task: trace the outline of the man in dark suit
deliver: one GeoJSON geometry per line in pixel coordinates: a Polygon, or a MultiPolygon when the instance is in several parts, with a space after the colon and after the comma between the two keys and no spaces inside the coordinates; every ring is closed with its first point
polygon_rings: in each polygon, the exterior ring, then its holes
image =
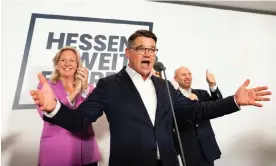
{"type": "MultiPolygon", "coordinates": [[[[178,163],[174,147],[172,129],[172,115],[167,93],[165,81],[164,80],[151,75],[151,73],[157,50],[156,45],[157,38],[152,32],[145,30],[138,30],[128,38],[128,46],[124,52],[129,60],[129,64],[118,73],[99,80],[97,86],[85,101],[75,110],[69,109],[60,102],[56,100],[53,92],[43,75],[39,74],[39,80],[43,87],[39,90],[34,90],[30,92],[36,104],[40,105],[40,109],[44,111],[44,120],[62,127],[72,132],[76,132],[96,121],[105,111],[110,128],[110,152],[109,165],[112,166],[177,166],[178,163]]],[[[169,86],[178,120],[201,120],[219,117],[228,114],[238,111],[240,105],[251,105],[262,106],[255,101],[264,100],[270,100],[262,96],[271,94],[266,87],[259,87],[254,89],[245,89],[249,83],[248,79],[237,91],[234,96],[228,97],[220,101],[205,103],[200,103],[191,100],[185,97],[174,89],[172,85],[169,86]]]]}
{"type": "MultiPolygon", "coordinates": [[[[184,126],[180,126],[180,136],[183,150],[185,155],[186,165],[189,166],[213,166],[216,159],[220,158],[221,153],[217,143],[213,129],[209,120],[204,120],[202,121],[186,121],[186,125],[185,123],[184,126]]],[[[206,90],[198,89],[191,89],[192,81],[192,73],[188,68],[184,67],[179,67],[175,72],[175,80],[179,86],[178,91],[184,95],[192,100],[198,100],[201,102],[214,101],[223,98],[221,93],[216,84],[215,78],[213,74],[206,71],[206,80],[209,86],[211,93],[211,97],[206,90]]],[[[176,148],[179,154],[180,152],[179,145],[177,140],[175,136],[176,148]]]]}

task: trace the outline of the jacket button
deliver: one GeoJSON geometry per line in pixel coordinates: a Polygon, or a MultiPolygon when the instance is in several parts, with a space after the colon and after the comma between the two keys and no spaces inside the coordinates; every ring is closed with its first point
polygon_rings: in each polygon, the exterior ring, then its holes
{"type": "Polygon", "coordinates": [[[196,124],[196,128],[197,127],[200,125],[196,124]]]}

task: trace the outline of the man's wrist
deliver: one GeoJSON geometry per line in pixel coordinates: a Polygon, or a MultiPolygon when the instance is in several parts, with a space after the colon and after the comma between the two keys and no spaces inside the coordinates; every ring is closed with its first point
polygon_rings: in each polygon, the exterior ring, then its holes
{"type": "Polygon", "coordinates": [[[44,115],[50,118],[54,117],[57,113],[61,106],[61,104],[59,101],[58,102],[56,98],[55,103],[56,101],[55,106],[54,110],[53,110],[50,112],[43,111],[44,115]]]}
{"type": "Polygon", "coordinates": [[[237,102],[236,97],[234,94],[234,101],[238,108],[241,109],[241,105],[237,102]]]}

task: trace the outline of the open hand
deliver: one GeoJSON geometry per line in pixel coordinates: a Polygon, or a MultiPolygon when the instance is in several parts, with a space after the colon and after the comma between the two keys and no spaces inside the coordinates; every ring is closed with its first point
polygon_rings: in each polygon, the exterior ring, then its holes
{"type": "Polygon", "coordinates": [[[273,94],[269,91],[267,91],[268,87],[267,86],[263,86],[250,89],[246,89],[247,86],[249,85],[250,81],[251,80],[247,79],[242,86],[241,85],[237,91],[236,90],[235,97],[236,101],[239,106],[243,106],[250,105],[260,107],[262,107],[262,104],[257,102],[258,101],[269,101],[270,99],[269,97],[265,97],[273,94]]]}
{"type": "Polygon", "coordinates": [[[36,104],[38,105],[40,109],[49,113],[53,111],[55,109],[57,101],[56,101],[54,93],[51,87],[48,83],[45,77],[40,73],[38,75],[39,82],[42,84],[42,88],[37,90],[31,90],[30,93],[35,103],[36,104]]]}

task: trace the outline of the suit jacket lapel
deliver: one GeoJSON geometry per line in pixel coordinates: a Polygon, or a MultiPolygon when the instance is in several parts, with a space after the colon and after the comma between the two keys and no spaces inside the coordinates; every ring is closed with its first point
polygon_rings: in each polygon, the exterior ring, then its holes
{"type": "MultiPolygon", "coordinates": [[[[56,97],[60,100],[61,100],[67,97],[67,94],[64,87],[63,86],[61,81],[59,79],[55,84],[51,85],[55,87],[55,92],[54,90],[56,97]]],[[[81,94],[78,94],[75,98],[75,106],[77,107],[81,102],[82,101],[81,94]]],[[[72,108],[71,104],[63,103],[64,104],[68,107],[72,108]]]]}
{"type": "Polygon", "coordinates": [[[82,92],[80,92],[75,98],[75,107],[78,107],[80,104],[81,103],[84,101],[82,97],[82,92]]]}
{"type": "MultiPolygon", "coordinates": [[[[166,112],[165,112],[166,110],[164,108],[164,95],[163,98],[160,90],[163,90],[160,83],[157,83],[157,79],[154,75],[152,78],[152,80],[155,88],[157,100],[156,114],[155,118],[155,122],[154,126],[157,126],[160,121],[166,112]]],[[[167,94],[167,91],[165,88],[164,90],[166,90],[166,93],[164,94],[167,94]]]]}
{"type": "MultiPolygon", "coordinates": [[[[135,109],[139,114],[142,110],[142,113],[146,120],[144,121],[148,124],[152,126],[153,126],[152,122],[151,121],[148,113],[141,97],[140,94],[136,88],[133,82],[128,74],[125,70],[125,66],[117,75],[118,76],[117,79],[118,82],[122,87],[124,89],[127,91],[126,98],[127,101],[126,102],[130,103],[130,104],[135,106],[132,107],[137,109],[135,109]]],[[[124,93],[123,91],[122,93],[124,93]]],[[[144,119],[143,117],[142,119],[144,119]]]]}
{"type": "Polygon", "coordinates": [[[197,91],[193,89],[191,89],[192,94],[193,92],[199,99],[199,95],[198,91],[197,91]]]}

